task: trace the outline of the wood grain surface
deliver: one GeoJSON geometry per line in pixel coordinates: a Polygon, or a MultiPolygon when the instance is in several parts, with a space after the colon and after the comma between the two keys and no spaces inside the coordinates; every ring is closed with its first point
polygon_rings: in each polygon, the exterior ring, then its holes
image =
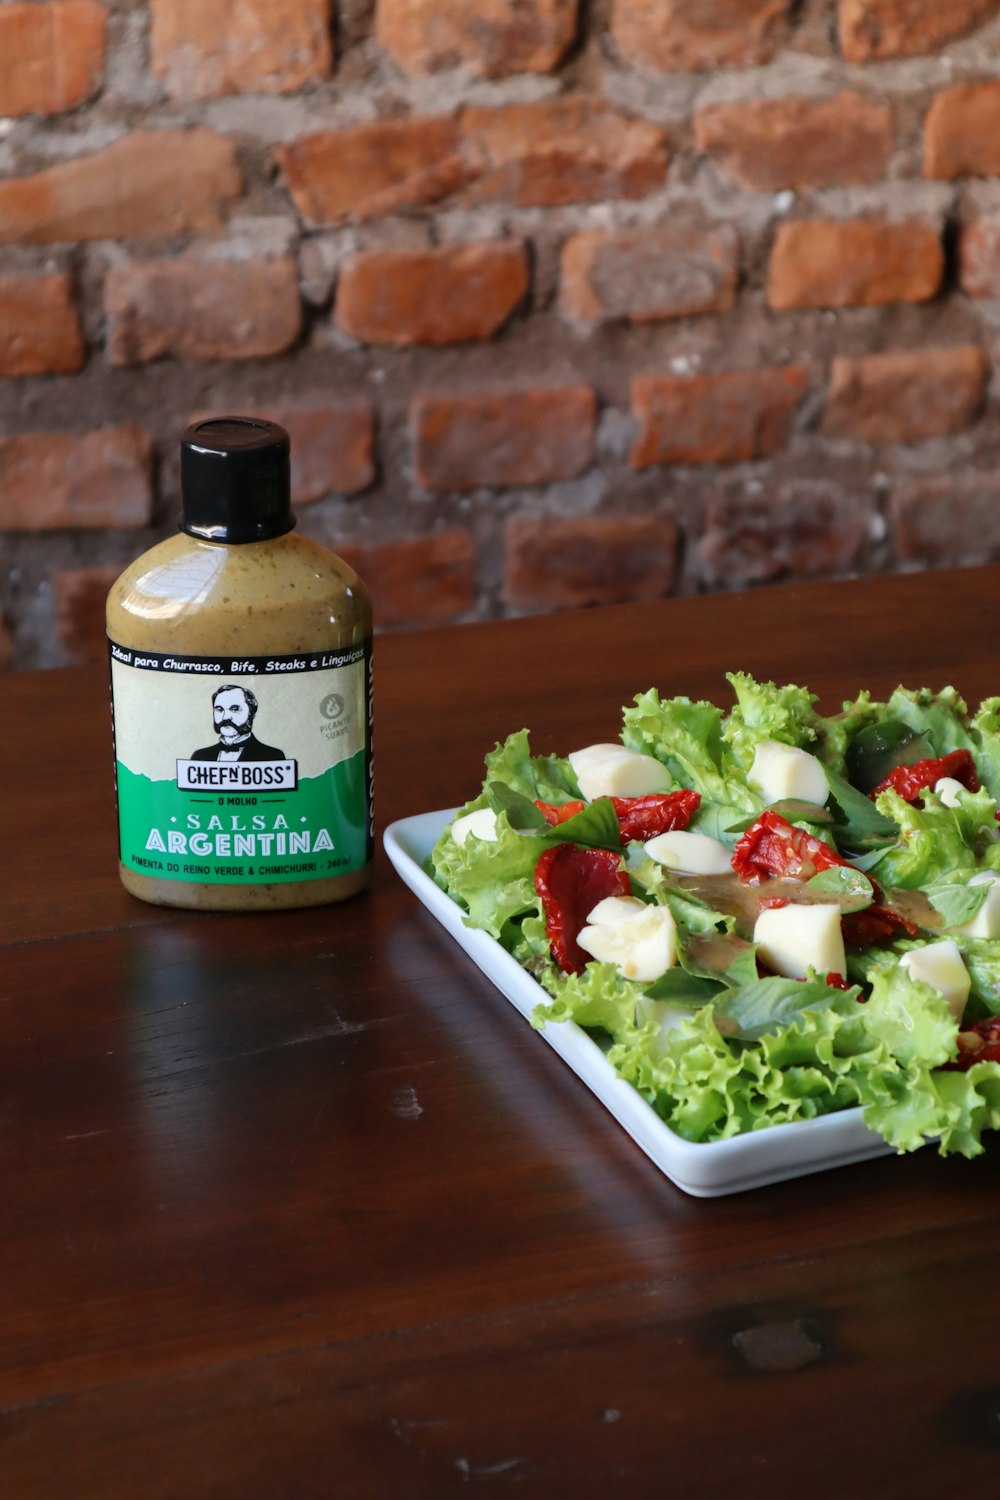
{"type": "MultiPolygon", "coordinates": [[[[169,912],[131,899],[118,884],[107,682],[99,670],[75,669],[7,677],[0,756],[7,858],[0,913],[0,1492],[6,1500],[311,1500],[315,1497],[566,1496],[916,1497],[993,1494],[1000,1471],[1000,1360],[992,1293],[1000,1236],[1000,1142],[977,1161],[895,1156],[722,1199],[693,1200],[665,1179],[406,891],[379,851],[371,893],[335,907],[253,916],[169,912]]],[[[484,751],[524,724],[541,752],[616,737],[622,704],[649,686],[729,702],[726,669],[810,685],[829,709],[861,688],[954,684],[971,699],[1000,691],[1000,568],[679,600],[380,638],[376,650],[376,786],[378,823],[462,801],[479,785],[484,751]]]]}

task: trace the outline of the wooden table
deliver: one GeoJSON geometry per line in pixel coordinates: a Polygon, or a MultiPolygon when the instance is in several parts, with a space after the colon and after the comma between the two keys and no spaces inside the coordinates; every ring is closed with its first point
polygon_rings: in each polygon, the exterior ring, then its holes
{"type": "MultiPolygon", "coordinates": [[[[427,916],[379,853],[372,893],[338,907],[259,917],[176,913],[135,902],[118,885],[106,682],[98,669],[7,677],[2,762],[6,864],[0,930],[0,1487],[4,1499],[309,1500],[313,1497],[586,1496],[982,1496],[996,1493],[1000,1463],[1000,1352],[994,1296],[1000,1236],[1000,1140],[979,1161],[894,1156],[723,1199],[693,1200],[661,1176],[579,1082],[427,916]]],[[[1000,568],[631,606],[380,639],[377,651],[376,767],[379,823],[463,800],[479,783],[484,750],[523,722],[541,752],[615,737],[622,702],[647,686],[729,701],[725,669],[809,684],[829,708],[858,688],[954,684],[971,699],[1000,690],[1000,568]]]]}

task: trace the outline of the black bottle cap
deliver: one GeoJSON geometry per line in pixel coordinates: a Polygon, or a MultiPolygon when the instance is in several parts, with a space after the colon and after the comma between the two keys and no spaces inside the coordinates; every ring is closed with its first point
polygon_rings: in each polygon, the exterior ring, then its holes
{"type": "Polygon", "coordinates": [[[290,531],[296,523],[290,504],[290,444],[287,432],[276,424],[260,419],[225,417],[205,420],[187,427],[181,439],[182,530],[190,535],[214,542],[247,543],[277,537],[290,531]]]}

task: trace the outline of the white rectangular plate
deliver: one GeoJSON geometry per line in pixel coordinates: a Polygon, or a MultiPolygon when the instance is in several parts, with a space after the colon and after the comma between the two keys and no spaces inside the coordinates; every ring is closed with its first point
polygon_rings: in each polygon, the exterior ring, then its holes
{"type": "MultiPolygon", "coordinates": [[[[720,1196],[890,1153],[887,1143],[863,1124],[859,1107],[806,1121],[773,1126],[717,1143],[690,1143],[669,1129],[632,1087],[616,1074],[595,1042],[573,1021],[547,1024],[540,1034],[572,1068],[659,1169],[684,1191],[699,1197],[720,1196]]],[[[460,908],[424,873],[423,865],[454,809],[423,814],[393,823],[385,830],[384,843],[390,860],[406,884],[498,989],[527,1018],[550,997],[495,940],[482,931],[465,926],[460,908]]]]}

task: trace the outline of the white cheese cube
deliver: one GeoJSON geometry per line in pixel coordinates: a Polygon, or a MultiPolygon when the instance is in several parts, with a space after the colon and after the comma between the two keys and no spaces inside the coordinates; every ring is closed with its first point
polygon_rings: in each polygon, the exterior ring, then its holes
{"type": "Polygon", "coordinates": [[[497,841],[497,814],[490,808],[486,807],[474,811],[456,819],[451,828],[451,836],[458,845],[464,846],[469,835],[474,835],[482,841],[497,841]]]}
{"type": "Polygon", "coordinates": [[[670,830],[651,839],[644,845],[645,852],[658,863],[666,867],[686,873],[708,875],[732,872],[731,852],[722,842],[704,834],[682,830],[670,830]]]}
{"type": "Polygon", "coordinates": [[[570,753],[568,757],[583,796],[590,802],[601,796],[638,796],[669,790],[671,786],[671,776],[665,767],[653,757],[629,749],[617,742],[593,745],[570,753]]]}
{"type": "Polygon", "coordinates": [[[906,969],[913,979],[922,981],[938,991],[945,1000],[956,1022],[960,1022],[969,996],[971,981],[957,946],[953,940],[946,938],[905,953],[900,960],[900,966],[906,969]]]}
{"type": "Polygon", "coordinates": [[[676,926],[668,907],[648,905],[632,897],[608,897],[598,903],[588,916],[588,922],[577,936],[578,945],[596,959],[614,964],[623,977],[645,983],[652,982],[674,965],[677,959],[676,926]]]}
{"type": "Polygon", "coordinates": [[[945,806],[952,808],[959,807],[959,794],[967,790],[962,783],[955,778],[948,776],[937,779],[933,786],[933,791],[938,795],[945,806]]]}
{"type": "Polygon", "coordinates": [[[835,904],[817,903],[791,905],[766,909],[758,914],[752,939],[758,946],[758,954],[763,963],[780,975],[802,979],[806,978],[808,969],[812,967],[821,977],[832,971],[846,977],[846,957],[841,926],[841,907],[835,904]]]}
{"type": "Polygon", "coordinates": [[[636,1001],[635,1013],[637,1026],[646,1026],[655,1021],[658,1030],[648,1044],[651,1055],[655,1058],[662,1056],[671,1032],[691,1018],[694,1013],[694,1007],[683,1003],[652,999],[647,994],[640,994],[636,1001]]]}
{"type": "Polygon", "coordinates": [[[989,889],[985,901],[976,914],[970,921],[954,929],[963,935],[975,938],[994,939],[1000,937],[1000,876],[991,872],[980,872],[970,878],[969,885],[988,885],[989,889]]]}
{"type": "Polygon", "coordinates": [[[758,744],[748,778],[751,785],[757,787],[768,805],[791,798],[824,807],[829,795],[829,786],[822,765],[815,756],[802,749],[766,738],[758,744]]]}

